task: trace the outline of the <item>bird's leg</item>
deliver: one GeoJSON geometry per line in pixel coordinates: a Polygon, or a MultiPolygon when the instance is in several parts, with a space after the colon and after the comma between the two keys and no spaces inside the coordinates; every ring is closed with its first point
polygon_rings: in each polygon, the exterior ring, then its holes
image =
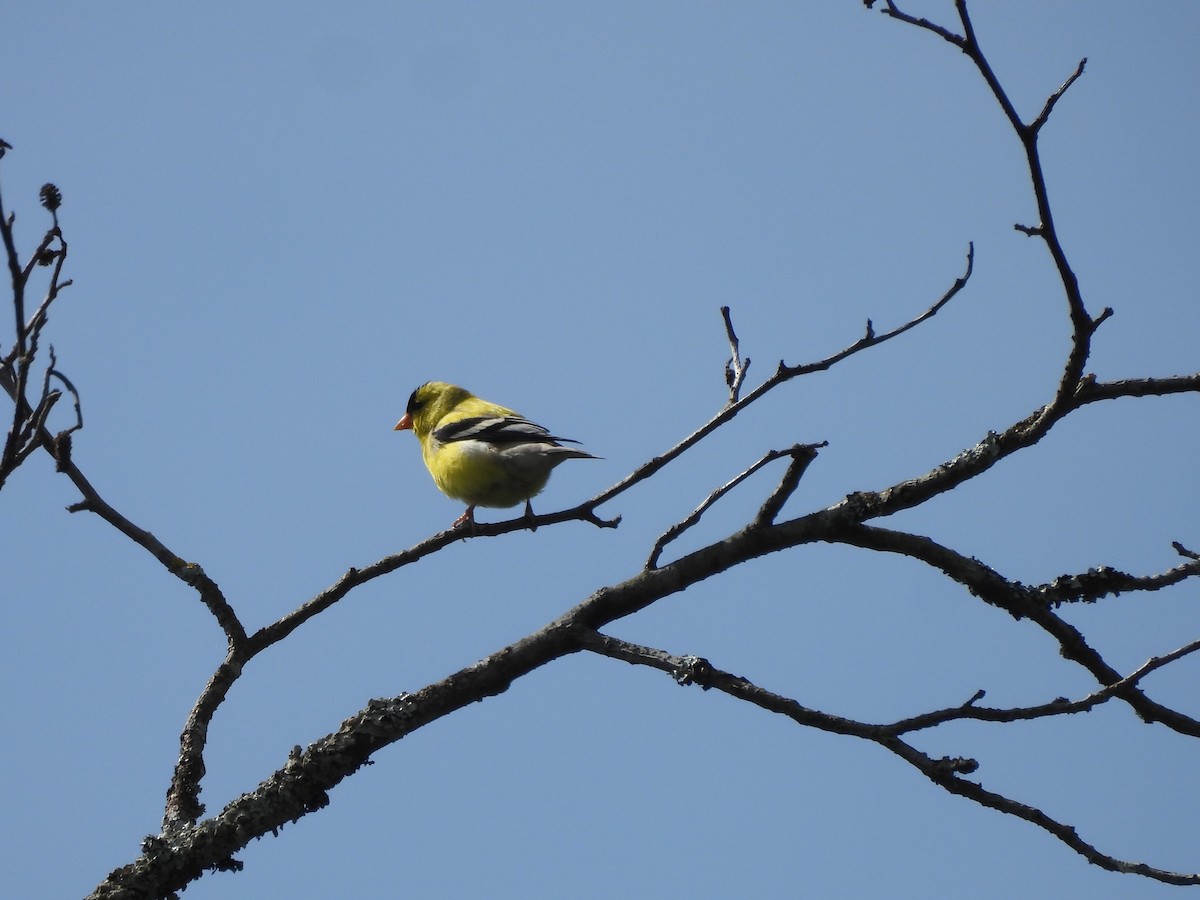
{"type": "Polygon", "coordinates": [[[534,519],[534,513],[533,513],[530,500],[527,497],[525,512],[525,517],[528,522],[531,531],[537,531],[537,525],[534,519]]]}
{"type": "Polygon", "coordinates": [[[471,504],[462,515],[452,523],[451,529],[461,527],[464,523],[468,525],[469,529],[473,531],[475,527],[474,512],[475,506],[471,504]]]}

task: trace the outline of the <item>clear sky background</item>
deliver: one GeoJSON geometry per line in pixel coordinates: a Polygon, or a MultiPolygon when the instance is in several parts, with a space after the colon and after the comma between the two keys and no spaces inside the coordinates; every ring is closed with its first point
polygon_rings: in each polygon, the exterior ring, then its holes
{"type": "MultiPolygon", "coordinates": [[[[1065,302],[1042,244],[1012,230],[1036,216],[1019,146],[977,73],[954,47],[849,1],[816,3],[8,4],[0,15],[0,136],[14,145],[0,173],[26,251],[47,224],[35,197],[43,181],[60,185],[73,286],[59,301],[47,333],[86,410],[74,457],[109,502],[215,578],[250,629],[271,622],[341,576],[446,527],[462,510],[432,487],[412,435],[392,433],[410,390],[427,379],[453,380],[580,440],[604,461],[564,465],[535,507],[547,512],[593,495],[692,430],[724,403],[722,305],[730,304],[755,385],[779,362],[807,363],[925,310],[962,272],[969,240],[978,258],[970,287],[933,321],[885,346],[782,389],[605,512],[625,517],[617,532],[575,524],[465,543],[365,587],[251,664],[212,724],[203,799],[214,813],[373,698],[415,690],[538,628],[601,586],[636,574],[656,536],[771,447],[829,440],[785,511],[790,517],[924,472],[1049,400],[1069,344],[1065,302]]],[[[187,890],[188,900],[287,897],[1166,897],[1180,890],[1100,871],[1034,827],[947,795],[878,747],[811,731],[652,671],[578,654],[400,742],[334,791],[330,807],[243,851],[244,873],[210,875],[187,890]]],[[[79,897],[156,833],[185,715],[223,653],[224,637],[193,594],[98,518],[63,512],[78,495],[38,457],[0,493],[3,618],[0,630],[0,896],[79,897]]],[[[1112,305],[1089,366],[1102,379],[1195,372],[1200,366],[1197,217],[1200,200],[1200,4],[986,2],[974,11],[979,37],[1020,112],[1031,118],[1084,55],[1090,62],[1043,132],[1044,159],[1060,232],[1093,313],[1112,305]]],[[[962,702],[982,687],[996,706],[1083,696],[1095,687],[1033,625],[1015,622],[911,561],[819,545],[758,561],[612,626],[612,634],[711,662],[824,711],[880,722],[962,702]]],[[[1170,541],[1200,546],[1200,407],[1195,397],[1093,404],[1032,449],[939,501],[888,523],[930,535],[1028,584],[1106,564],[1145,575],[1177,564],[1170,541]]],[[[1071,823],[1104,852],[1184,871],[1200,870],[1197,746],[1113,706],[1066,720],[1011,726],[961,725],[914,738],[926,753],[979,758],[981,782],[1071,823]]],[[[1200,587],[1126,596],[1064,614],[1125,671],[1200,635],[1200,587]]],[[[775,469],[748,480],[667,556],[739,528],[774,484],[775,469]]],[[[1146,681],[1151,696],[1199,715],[1200,660],[1188,660],[1146,681]]],[[[909,7],[953,25],[950,2],[909,7]]]]}

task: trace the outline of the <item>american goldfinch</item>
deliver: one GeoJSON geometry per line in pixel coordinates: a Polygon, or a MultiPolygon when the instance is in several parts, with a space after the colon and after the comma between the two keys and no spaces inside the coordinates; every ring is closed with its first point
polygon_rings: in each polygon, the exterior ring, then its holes
{"type": "Polygon", "coordinates": [[[412,430],[420,443],[423,459],[437,487],[446,495],[469,504],[452,528],[468,522],[473,527],[475,507],[507,508],[525,501],[527,518],[533,516],[530,500],[544,488],[553,469],[565,460],[575,458],[599,458],[583,450],[564,446],[560,442],[578,443],[555,435],[510,409],[482,400],[461,387],[433,380],[415,389],[409,399],[405,413],[394,430],[412,430]]]}

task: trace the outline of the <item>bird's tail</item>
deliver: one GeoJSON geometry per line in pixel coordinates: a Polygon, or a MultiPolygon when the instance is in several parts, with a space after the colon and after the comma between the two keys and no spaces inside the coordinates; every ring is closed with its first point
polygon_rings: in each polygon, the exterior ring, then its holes
{"type": "Polygon", "coordinates": [[[602,459],[602,457],[597,456],[579,448],[560,446],[554,446],[547,449],[547,455],[554,457],[558,461],[563,461],[574,458],[587,459],[602,459]]]}

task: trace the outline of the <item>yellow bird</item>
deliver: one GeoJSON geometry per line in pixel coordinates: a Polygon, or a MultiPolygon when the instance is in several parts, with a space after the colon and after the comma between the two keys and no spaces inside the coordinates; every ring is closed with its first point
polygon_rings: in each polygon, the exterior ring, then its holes
{"type": "Polygon", "coordinates": [[[437,381],[422,384],[411,395],[404,415],[394,430],[412,430],[420,443],[423,459],[437,487],[447,496],[469,504],[465,512],[453,524],[452,528],[467,523],[473,528],[475,507],[508,508],[525,501],[527,518],[533,516],[530,500],[544,488],[553,469],[568,458],[599,458],[581,449],[563,446],[561,442],[578,443],[555,435],[512,410],[480,399],[461,387],[437,381]]]}

